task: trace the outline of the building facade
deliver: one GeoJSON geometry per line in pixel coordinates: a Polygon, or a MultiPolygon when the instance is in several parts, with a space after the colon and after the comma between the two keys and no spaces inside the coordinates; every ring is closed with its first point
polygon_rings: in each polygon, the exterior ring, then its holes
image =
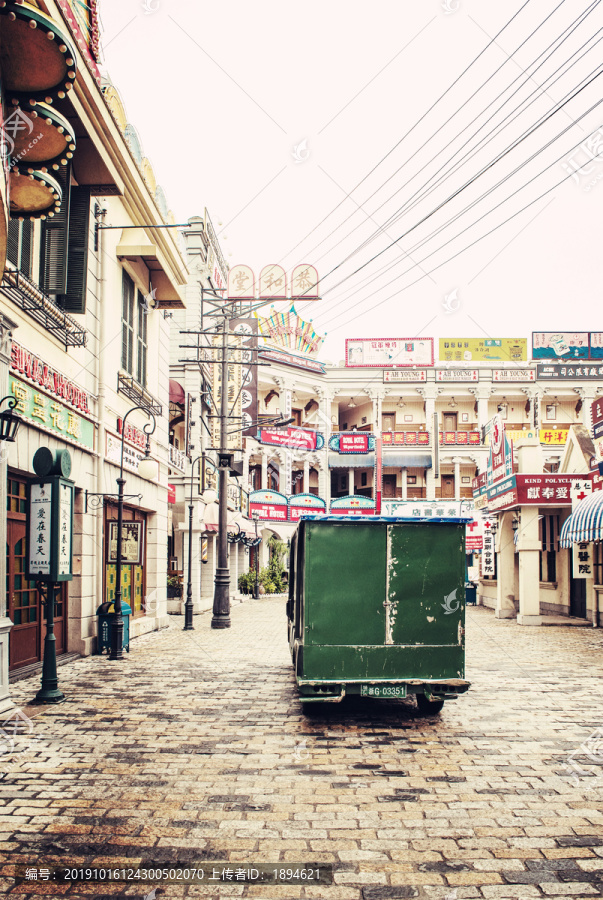
{"type": "Polygon", "coordinates": [[[2,478],[5,501],[7,607],[0,635],[7,620],[3,696],[7,697],[7,672],[24,674],[41,660],[44,632],[40,599],[34,583],[24,578],[26,495],[36,449],[70,450],[75,495],[73,580],[63,585],[56,610],[57,653],[92,653],[97,647],[97,606],[114,597],[116,496],[122,449],[126,499],[124,518],[128,535],[138,546],[122,569],[123,598],[132,608],[132,636],[165,625],[168,515],[169,321],[165,310],[183,308],[187,270],[174,229],[164,227],[174,222],[115,87],[102,78],[98,66],[98,25],[94,1],[86,6],[61,0],[25,6],[8,3],[0,10],[0,37],[7,178],[10,198],[4,273],[0,293],[3,342],[0,357],[3,394],[14,397],[22,420],[15,443],[5,448],[2,478]],[[140,478],[137,471],[153,419],[156,424],[150,440],[151,455],[157,462],[157,477],[151,481],[140,478]],[[30,87],[29,72],[61,78],[60,82],[43,86],[43,98],[30,87]],[[29,54],[26,66],[14,64],[16,50],[29,54]]]}

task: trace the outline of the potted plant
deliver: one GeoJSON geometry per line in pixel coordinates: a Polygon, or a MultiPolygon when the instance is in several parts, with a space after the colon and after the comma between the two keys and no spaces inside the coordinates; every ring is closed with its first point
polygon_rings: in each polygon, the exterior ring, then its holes
{"type": "Polygon", "coordinates": [[[170,598],[181,597],[183,593],[183,588],[180,575],[168,575],[167,580],[167,597],[170,598]]]}

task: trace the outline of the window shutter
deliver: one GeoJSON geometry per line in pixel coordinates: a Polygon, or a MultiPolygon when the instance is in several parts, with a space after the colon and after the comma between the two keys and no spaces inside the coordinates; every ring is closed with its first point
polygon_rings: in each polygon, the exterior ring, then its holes
{"type": "Polygon", "coordinates": [[[133,315],[134,311],[134,295],[135,291],[133,281],[124,270],[122,278],[122,368],[130,374],[133,374],[133,353],[134,349],[133,345],[134,327],[133,315]]]}
{"type": "Polygon", "coordinates": [[[21,223],[16,219],[10,219],[8,223],[7,242],[7,260],[17,267],[19,266],[19,245],[20,229],[21,223]]]}
{"type": "Polygon", "coordinates": [[[58,298],[58,302],[62,309],[70,313],[83,314],[86,310],[86,300],[88,257],[90,198],[90,190],[85,187],[72,187],[70,196],[68,226],[67,259],[67,277],[65,293],[58,298]]]}
{"type": "Polygon", "coordinates": [[[41,224],[40,286],[45,293],[56,295],[65,294],[67,283],[68,220],[70,192],[70,166],[64,166],[54,176],[61,186],[63,194],[60,211],[51,219],[47,218],[41,224]]]}
{"type": "Polygon", "coordinates": [[[20,269],[21,271],[28,279],[31,275],[33,226],[33,222],[28,220],[21,223],[21,238],[20,269]]]}

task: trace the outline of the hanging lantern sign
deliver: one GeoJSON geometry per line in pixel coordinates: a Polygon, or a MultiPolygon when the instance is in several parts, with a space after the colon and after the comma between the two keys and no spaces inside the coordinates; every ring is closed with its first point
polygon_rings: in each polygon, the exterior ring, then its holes
{"type": "Polygon", "coordinates": [[[291,278],[291,295],[292,299],[305,300],[315,300],[319,299],[319,282],[317,270],[314,266],[306,264],[301,264],[293,267],[291,278]]]}
{"type": "Polygon", "coordinates": [[[287,283],[286,274],[284,268],[277,264],[271,264],[264,267],[261,271],[259,281],[260,282],[259,295],[260,299],[268,299],[287,300],[287,283]]]}
{"type": "Polygon", "coordinates": [[[231,300],[255,300],[255,277],[251,268],[247,265],[239,264],[230,269],[228,275],[228,298],[231,300]]]}

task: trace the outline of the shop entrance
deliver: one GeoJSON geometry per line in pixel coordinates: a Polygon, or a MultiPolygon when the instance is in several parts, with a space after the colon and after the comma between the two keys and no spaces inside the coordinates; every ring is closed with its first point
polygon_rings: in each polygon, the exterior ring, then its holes
{"type": "Polygon", "coordinates": [[[452,499],[455,497],[455,482],[454,475],[441,475],[441,498],[452,499]]]}
{"type": "Polygon", "coordinates": [[[570,616],[582,618],[586,618],[586,579],[574,578],[573,567],[573,553],[569,549],[570,565],[570,616]]]}
{"type": "Polygon", "coordinates": [[[396,475],[392,474],[384,474],[383,477],[383,492],[382,496],[385,498],[396,498],[396,475]]]}
{"type": "MultiPolygon", "coordinates": [[[[13,623],[9,639],[9,667],[10,671],[38,662],[42,660],[45,613],[34,581],[26,579],[26,481],[9,476],[8,485],[7,537],[6,560],[8,615],[13,623]]],[[[66,632],[67,586],[63,583],[55,604],[55,621],[56,653],[60,654],[66,651],[66,632]]]]}

